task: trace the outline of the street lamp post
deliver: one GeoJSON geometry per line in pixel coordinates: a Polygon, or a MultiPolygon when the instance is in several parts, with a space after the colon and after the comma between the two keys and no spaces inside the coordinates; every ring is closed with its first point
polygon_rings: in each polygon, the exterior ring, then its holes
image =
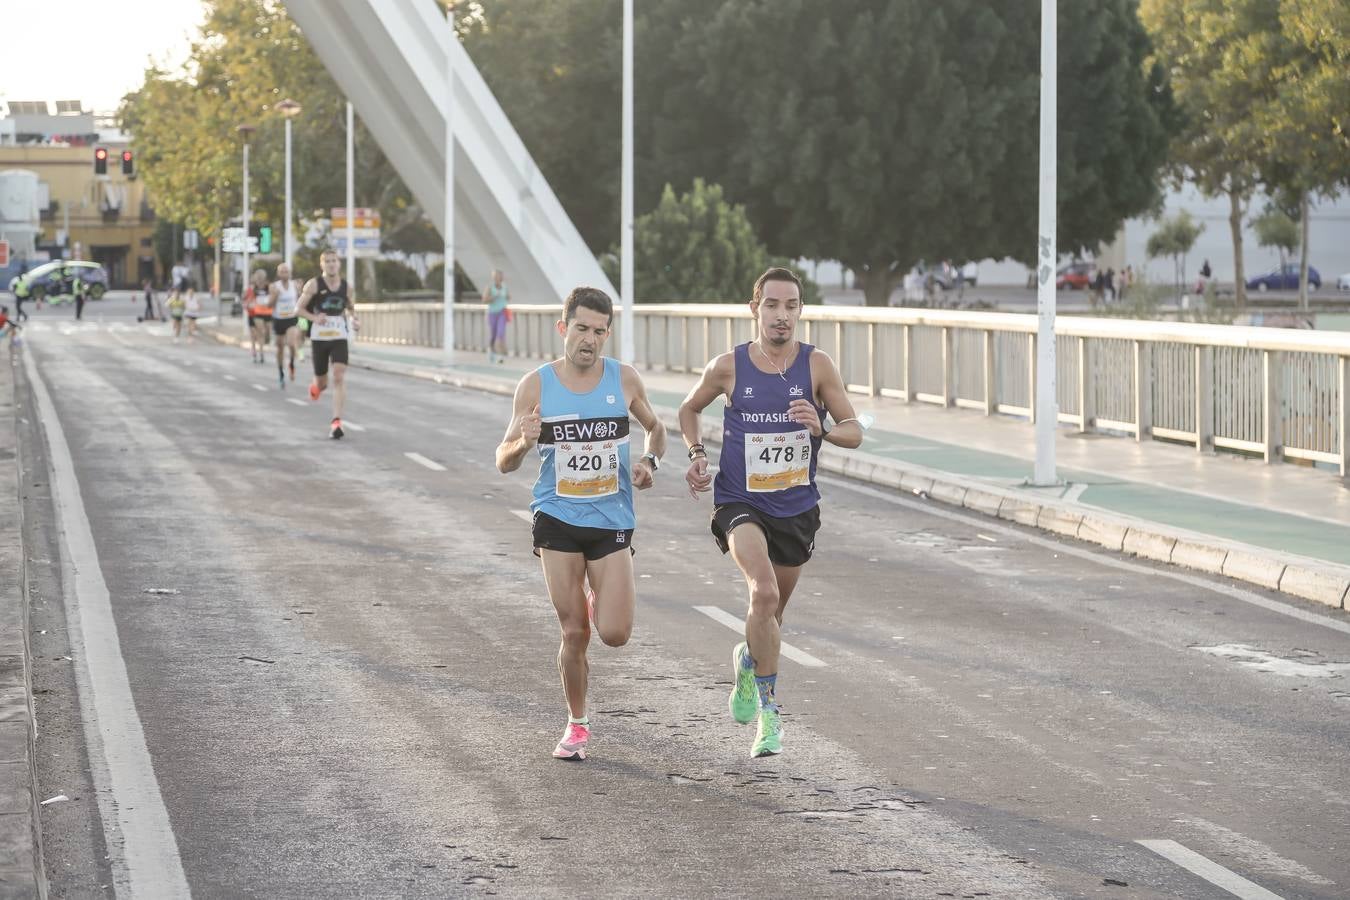
{"type": "Polygon", "coordinates": [[[1034,398],[1036,449],[1032,485],[1051,486],[1057,484],[1055,439],[1057,423],[1055,319],[1056,315],[1057,155],[1057,0],[1042,0],[1040,98],[1039,210],[1037,279],[1038,283],[1038,324],[1035,365],[1036,377],[1034,398]]]}
{"type": "MultiPolygon", "coordinates": [[[[244,230],[243,255],[243,283],[247,286],[249,275],[249,248],[248,244],[250,215],[249,178],[249,143],[252,135],[256,130],[255,126],[248,124],[242,124],[236,129],[243,139],[243,175],[242,198],[242,226],[244,230]]],[[[248,317],[245,313],[242,317],[244,336],[248,338],[249,330],[248,317]]],[[[245,288],[241,288],[240,300],[242,305],[242,293],[245,288]]]]}
{"type": "Polygon", "coordinates": [[[301,104],[290,99],[285,99],[275,104],[274,109],[285,117],[285,183],[283,256],[288,268],[292,265],[293,246],[292,227],[292,121],[302,110],[301,104]]]}
{"type": "Polygon", "coordinates": [[[454,52],[457,39],[454,26],[455,10],[453,0],[446,3],[446,14],[447,20],[445,38],[446,66],[445,133],[445,185],[444,210],[445,222],[443,233],[444,250],[443,283],[443,353],[446,363],[453,363],[455,347],[454,294],[455,275],[454,214],[454,66],[454,52]]]}
{"type": "Polygon", "coordinates": [[[621,175],[621,265],[620,292],[623,311],[620,356],[622,362],[632,365],[635,356],[634,269],[634,238],[633,201],[634,185],[633,152],[633,59],[634,28],[632,0],[624,0],[623,11],[621,144],[622,148],[621,175]]]}

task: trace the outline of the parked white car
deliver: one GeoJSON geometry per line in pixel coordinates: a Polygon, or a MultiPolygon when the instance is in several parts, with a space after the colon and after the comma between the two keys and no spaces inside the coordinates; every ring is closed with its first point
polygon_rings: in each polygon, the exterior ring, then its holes
{"type": "Polygon", "coordinates": [[[1350,291],[1350,273],[1346,273],[1338,277],[1336,283],[1336,287],[1338,291],[1350,291]]]}

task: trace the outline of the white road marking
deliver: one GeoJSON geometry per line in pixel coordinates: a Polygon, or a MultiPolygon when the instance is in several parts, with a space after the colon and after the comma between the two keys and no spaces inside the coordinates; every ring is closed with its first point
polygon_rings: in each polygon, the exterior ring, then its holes
{"type": "Polygon", "coordinates": [[[301,407],[306,407],[311,405],[305,401],[295,398],[287,398],[287,402],[301,407]]]}
{"type": "Polygon", "coordinates": [[[1235,643],[1227,643],[1211,646],[1192,645],[1190,649],[1231,660],[1243,666],[1258,671],[1288,677],[1313,678],[1329,678],[1340,677],[1340,671],[1350,671],[1350,663],[1285,658],[1247,644],[1235,643]]]}
{"type": "Polygon", "coordinates": [[[363,426],[356,424],[345,418],[342,421],[343,427],[351,430],[355,432],[365,432],[367,429],[363,426]]]}
{"type": "Polygon", "coordinates": [[[265,392],[269,389],[262,385],[255,383],[251,384],[251,386],[254,389],[261,392],[265,392]]]}
{"type": "Polygon", "coordinates": [[[1065,501],[1072,502],[1078,502],[1082,495],[1090,486],[1088,483],[1070,483],[1062,496],[1065,501]]]}
{"type": "Polygon", "coordinates": [[[413,452],[407,452],[403,455],[411,460],[433,471],[446,471],[446,467],[420,454],[413,452]]]}
{"type": "MultiPolygon", "coordinates": [[[[1112,558],[1102,550],[1076,546],[1070,538],[1062,542],[1022,531],[989,521],[982,521],[978,526],[984,530],[1021,540],[1061,553],[1092,561],[1105,566],[1141,575],[1164,577],[1219,594],[1283,615],[1350,635],[1350,624],[1315,613],[1238,588],[1177,571],[1148,567],[1123,559],[1112,558]]],[[[972,525],[972,515],[986,518],[979,514],[961,513],[941,508],[933,504],[911,500],[906,497],[832,476],[818,476],[817,481],[950,521],[972,525]]]]}
{"type": "MultiPolygon", "coordinates": [[[[739,634],[744,634],[745,623],[743,619],[739,619],[718,607],[710,606],[695,606],[694,609],[725,625],[739,634]]],[[[827,667],[826,663],[819,659],[783,640],[780,646],[781,654],[807,667],[827,667]]]]}
{"type": "Polygon", "coordinates": [[[105,842],[116,877],[127,886],[127,896],[190,897],[190,892],[130,687],[108,591],[66,439],[49,393],[30,354],[24,354],[26,370],[36,397],[49,449],[54,501],[68,553],[64,574],[67,616],[73,620],[69,631],[84,717],[86,740],[105,832],[105,842]]]}
{"type": "MultiPolygon", "coordinates": [[[[238,380],[235,376],[228,374],[224,374],[224,379],[232,382],[238,380]]],[[[191,367],[191,364],[187,363],[183,363],[185,367],[191,367]]]]}
{"type": "Polygon", "coordinates": [[[1168,840],[1138,840],[1137,843],[1190,872],[1244,900],[1283,900],[1278,895],[1242,877],[1220,865],[1174,841],[1168,840]]]}
{"type": "Polygon", "coordinates": [[[516,509],[511,511],[511,513],[521,519],[528,523],[533,524],[533,514],[528,510],[516,509]]]}

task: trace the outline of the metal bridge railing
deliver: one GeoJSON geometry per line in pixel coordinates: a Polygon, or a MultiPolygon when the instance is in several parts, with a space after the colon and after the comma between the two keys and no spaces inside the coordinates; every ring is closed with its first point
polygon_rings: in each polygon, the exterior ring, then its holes
{"type": "MultiPolygon", "coordinates": [[[[1261,455],[1268,462],[1292,459],[1330,463],[1350,477],[1350,334],[1279,329],[1060,316],[1056,321],[1058,419],[1085,432],[1094,430],[1191,443],[1201,452],[1222,448],[1261,455]]],[[[1036,316],[1024,314],[812,306],[803,315],[802,338],[833,356],[851,392],[1034,418],[1036,316]]],[[[712,357],[756,335],[745,305],[642,305],[636,309],[636,363],[645,368],[696,373],[712,357]]],[[[362,342],[440,347],[443,309],[438,302],[360,304],[362,342]]],[[[512,306],[514,321],[506,333],[509,354],[545,360],[559,353],[558,306],[512,306]]],[[[456,305],[457,349],[487,351],[486,309],[477,303],[456,305]]]]}

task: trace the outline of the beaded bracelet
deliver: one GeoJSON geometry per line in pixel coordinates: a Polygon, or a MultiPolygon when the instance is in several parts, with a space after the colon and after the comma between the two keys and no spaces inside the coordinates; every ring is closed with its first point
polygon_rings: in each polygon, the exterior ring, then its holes
{"type": "Polygon", "coordinates": [[[690,446],[688,452],[688,458],[692,461],[695,457],[695,456],[700,454],[706,457],[706,450],[703,443],[697,443],[690,446]]]}

